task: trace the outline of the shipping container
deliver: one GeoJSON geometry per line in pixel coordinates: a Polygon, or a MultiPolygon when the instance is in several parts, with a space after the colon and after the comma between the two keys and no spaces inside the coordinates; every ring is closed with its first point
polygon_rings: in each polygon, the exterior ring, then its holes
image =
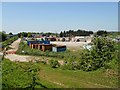
{"type": "Polygon", "coordinates": [[[53,52],[61,52],[66,51],[66,46],[53,46],[52,49],[53,52]]]}

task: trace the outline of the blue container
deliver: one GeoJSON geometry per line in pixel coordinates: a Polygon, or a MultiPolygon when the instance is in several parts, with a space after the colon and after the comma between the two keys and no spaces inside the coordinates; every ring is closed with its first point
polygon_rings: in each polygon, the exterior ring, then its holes
{"type": "Polygon", "coordinates": [[[60,47],[52,47],[52,51],[55,52],[61,52],[66,51],[66,46],[62,46],[60,47]]]}
{"type": "Polygon", "coordinates": [[[27,41],[27,45],[29,46],[30,45],[30,41],[27,41]]]}
{"type": "Polygon", "coordinates": [[[34,41],[27,41],[27,45],[29,46],[31,44],[50,44],[50,41],[46,40],[47,41],[41,41],[38,40],[34,41]]]}
{"type": "Polygon", "coordinates": [[[46,40],[42,42],[44,43],[42,44],[50,44],[50,41],[46,40]]]}

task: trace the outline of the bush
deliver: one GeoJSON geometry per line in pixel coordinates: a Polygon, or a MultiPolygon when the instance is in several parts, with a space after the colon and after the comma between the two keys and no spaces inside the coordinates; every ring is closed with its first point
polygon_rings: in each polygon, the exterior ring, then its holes
{"type": "Polygon", "coordinates": [[[62,67],[63,70],[67,69],[70,70],[78,70],[79,68],[78,64],[74,62],[71,63],[70,61],[68,64],[66,64],[63,66],[62,67]]]}
{"type": "Polygon", "coordinates": [[[94,46],[91,51],[86,50],[82,55],[80,63],[80,68],[85,71],[90,71],[95,70],[101,67],[107,67],[105,68],[110,67],[107,65],[109,65],[108,63],[113,60],[115,54],[114,54],[116,50],[115,45],[115,43],[114,42],[109,40],[108,38],[104,37],[96,37],[96,39],[95,37],[93,41],[94,45],[94,46]]]}
{"type": "Polygon", "coordinates": [[[52,60],[54,59],[50,60],[50,64],[52,68],[56,68],[60,67],[60,65],[58,61],[56,60],[52,60]]]}
{"type": "MultiPolygon", "coordinates": [[[[4,59],[2,63],[2,86],[3,90],[5,88],[35,88],[36,85],[38,85],[38,82],[36,81],[40,81],[38,76],[39,74],[39,69],[40,71],[39,65],[38,67],[35,63],[29,62],[25,63],[15,62],[9,61],[11,60],[4,59]]],[[[41,87],[40,84],[39,85],[39,87],[41,87]]]]}

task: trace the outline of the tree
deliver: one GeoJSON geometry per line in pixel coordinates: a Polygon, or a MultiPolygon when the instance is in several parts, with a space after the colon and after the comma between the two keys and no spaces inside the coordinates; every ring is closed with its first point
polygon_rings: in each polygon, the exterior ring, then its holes
{"type": "Polygon", "coordinates": [[[50,64],[52,68],[56,68],[60,66],[59,62],[56,60],[52,60],[51,59],[50,64]]]}
{"type": "Polygon", "coordinates": [[[72,30],[66,31],[65,30],[62,34],[61,32],[60,35],[65,37],[72,36],[90,36],[88,35],[93,34],[93,31],[87,31],[78,29],[77,31],[72,30]]]}
{"type": "Polygon", "coordinates": [[[0,42],[5,41],[7,37],[7,35],[5,33],[1,32],[0,33],[0,38],[1,36],[0,42]]]}
{"type": "Polygon", "coordinates": [[[13,35],[11,31],[9,34],[9,35],[13,35]]]}
{"type": "Polygon", "coordinates": [[[18,33],[18,37],[20,38],[21,37],[21,33],[18,33]]]}
{"type": "Polygon", "coordinates": [[[64,30],[63,35],[65,38],[66,36],[66,32],[64,30]]]}
{"type": "Polygon", "coordinates": [[[25,37],[29,36],[28,35],[28,33],[24,32],[22,32],[22,36],[25,37]]]}
{"type": "Polygon", "coordinates": [[[107,31],[102,30],[98,30],[96,33],[96,35],[101,36],[107,36],[107,31]]]}
{"type": "Polygon", "coordinates": [[[31,37],[33,35],[29,32],[28,31],[27,37],[31,37]]]}
{"type": "Polygon", "coordinates": [[[116,50],[115,45],[115,43],[107,38],[108,37],[96,37],[96,39],[95,37],[93,41],[94,45],[93,47],[90,51],[88,50],[87,50],[83,53],[81,58],[80,65],[82,70],[87,71],[95,70],[101,67],[106,67],[107,64],[111,61],[112,61],[113,58],[115,54],[114,54],[116,50]]]}
{"type": "Polygon", "coordinates": [[[63,37],[63,32],[60,32],[60,37],[63,37]]]}

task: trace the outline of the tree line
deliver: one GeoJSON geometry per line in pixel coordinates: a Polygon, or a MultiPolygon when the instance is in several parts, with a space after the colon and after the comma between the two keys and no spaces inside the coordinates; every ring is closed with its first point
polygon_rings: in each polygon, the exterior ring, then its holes
{"type": "Polygon", "coordinates": [[[60,37],[64,37],[77,36],[90,36],[88,35],[93,34],[93,31],[89,31],[81,30],[73,31],[75,30],[71,30],[67,31],[63,31],[63,33],[61,30],[60,35],[60,37]]]}
{"type": "Polygon", "coordinates": [[[96,36],[106,36],[112,33],[113,34],[114,33],[118,33],[119,35],[120,32],[108,32],[105,30],[99,30],[95,32],[91,31],[83,30],[78,29],[77,31],[72,30],[66,31],[61,31],[59,35],[60,37],[64,37],[77,36],[91,36],[89,35],[94,34],[96,36]]]}

